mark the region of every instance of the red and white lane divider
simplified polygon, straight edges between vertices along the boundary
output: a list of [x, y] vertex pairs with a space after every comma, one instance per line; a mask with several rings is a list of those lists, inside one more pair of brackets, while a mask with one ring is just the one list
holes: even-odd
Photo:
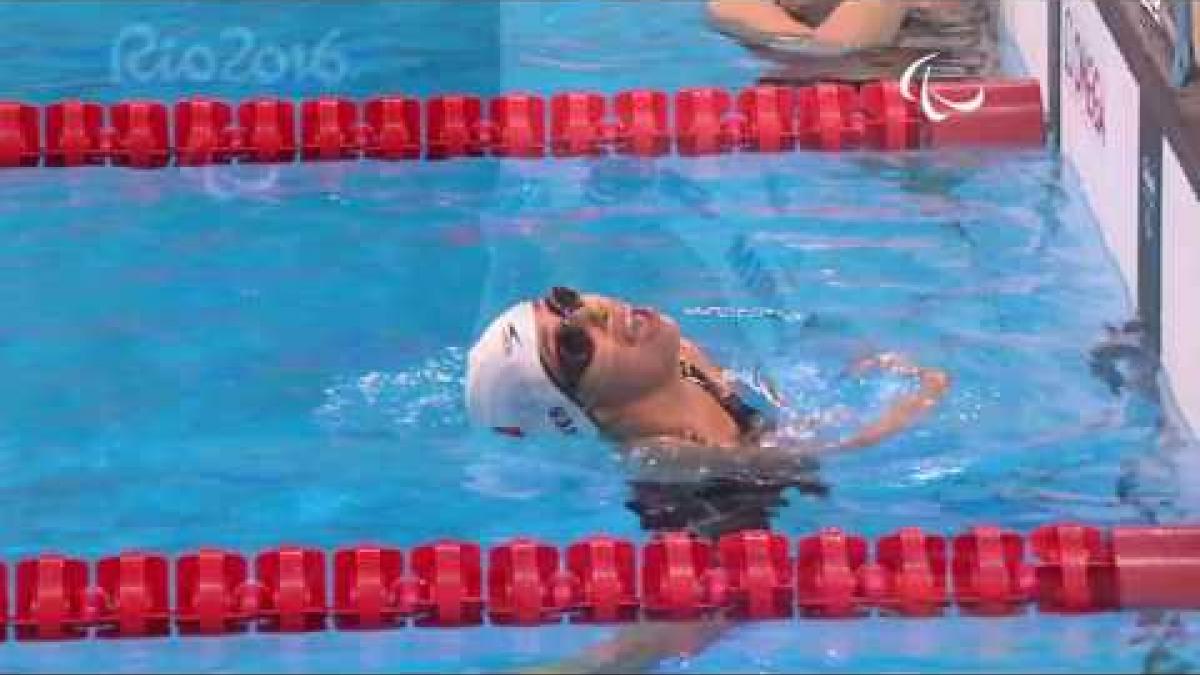
[[981, 108], [934, 122], [892, 80], [861, 85], [822, 84], [806, 87], [757, 86], [736, 93], [716, 88], [690, 88], [671, 94], [655, 90], [624, 91], [610, 98], [598, 93], [568, 92], [545, 97], [518, 92], [486, 100], [472, 95], [437, 96], [424, 100], [403, 96], [380, 96], [361, 103], [333, 96], [295, 102], [277, 98], [257, 98], [234, 105], [212, 98], [192, 98], [174, 103], [126, 101], [110, 105], [74, 100], [39, 107], [25, 103], [0, 101], [0, 167], [60, 167], [106, 165], [151, 168], [246, 162], [276, 162], [369, 159], [384, 160], [445, 159], [459, 157], [576, 157], [614, 153], [657, 157], [675, 151], [687, 157], [735, 152], [784, 152], [799, 149], [833, 151], [859, 149], [886, 151], [963, 146], [1036, 147], [1044, 143], [1044, 118], [1040, 89], [1035, 79], [932, 84], [933, 92], [951, 99], [982, 90], [984, 103]]
[[556, 623], [622, 623], [642, 620], [687, 620], [720, 614], [738, 620], [780, 620], [795, 617], [864, 617], [872, 614], [935, 617], [951, 609], [974, 616], [1006, 616], [1024, 612], [1031, 605], [1044, 612], [1077, 613], [1139, 608], [1200, 609], [1200, 527], [1118, 527], [1108, 532], [1074, 523], [1042, 527], [1028, 536], [991, 527], [978, 527], [950, 538], [907, 527], [873, 542], [832, 528], [792, 542], [782, 534], [759, 530], [729, 534], [714, 543], [680, 532], [658, 534], [639, 548], [628, 540], [599, 536], [583, 539], [564, 549], [522, 537], [486, 550], [468, 541], [438, 541], [405, 551], [380, 545], [338, 549], [329, 559], [321, 550], [289, 546], [260, 553], [251, 560], [235, 552], [207, 548], [170, 560], [164, 555], [129, 552], [90, 563], [62, 555], [44, 555], [16, 563], [12, 615], [9, 611], [7, 569], [0, 563], [0, 638], [11, 624], [18, 641], [150, 636], [240, 633], [253, 627], [262, 632], [300, 632], [326, 629], [373, 629], [412, 626], [536, 625]]

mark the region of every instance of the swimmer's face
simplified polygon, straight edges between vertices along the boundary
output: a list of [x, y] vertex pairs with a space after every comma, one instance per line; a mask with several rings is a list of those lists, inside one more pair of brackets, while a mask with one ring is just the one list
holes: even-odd
[[[539, 347], [544, 364], [559, 383], [570, 383], [573, 373], [580, 373], [574, 394], [581, 403], [591, 407], [618, 405], [632, 401], [670, 382], [677, 376], [680, 345], [679, 327], [673, 320], [651, 309], [633, 306], [613, 298], [591, 294], [571, 294], [552, 293], [549, 299], [536, 302]], [[559, 295], [568, 302], [556, 302], [553, 297]], [[570, 327], [563, 330], [564, 322]]]

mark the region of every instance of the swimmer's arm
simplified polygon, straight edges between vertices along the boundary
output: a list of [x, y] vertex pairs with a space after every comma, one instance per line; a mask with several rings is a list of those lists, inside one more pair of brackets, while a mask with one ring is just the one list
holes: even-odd
[[709, 18], [718, 29], [740, 39], [757, 42], [774, 37], [811, 38], [814, 33], [813, 28], [795, 19], [772, 0], [709, 0], [708, 7]]
[[526, 673], [642, 673], [652, 671], [664, 661], [670, 658], [697, 654], [719, 638], [732, 625], [726, 620], [718, 618], [707, 621], [678, 623], [644, 623], [622, 628], [610, 639], [585, 651], [581, 654], [558, 663], [522, 671]]
[[865, 426], [849, 438], [835, 444], [832, 450], [853, 450], [876, 444], [909, 427], [940, 401], [949, 387], [950, 377], [940, 369], [918, 366], [900, 354], [886, 353], [859, 361], [852, 366], [851, 372], [858, 374], [877, 368], [901, 375], [918, 377], [919, 390], [901, 397], [879, 418]]
[[815, 457], [817, 448], [778, 447], [749, 444], [733, 446], [717, 446], [672, 436], [657, 436], [639, 439], [628, 444], [625, 451], [625, 457], [633, 473], [643, 480], [663, 482], [690, 482], [714, 478], [724, 478], [763, 483], [805, 483], [812, 480], [819, 466]]
[[849, 0], [840, 5], [815, 31], [814, 38], [819, 42], [853, 48], [866, 48], [889, 44], [894, 40], [905, 18], [908, 3], [903, 0]]

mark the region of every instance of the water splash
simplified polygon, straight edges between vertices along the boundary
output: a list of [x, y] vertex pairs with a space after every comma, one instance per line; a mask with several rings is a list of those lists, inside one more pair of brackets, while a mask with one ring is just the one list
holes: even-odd
[[400, 435], [407, 431], [420, 431], [461, 428], [467, 421], [462, 403], [465, 365], [465, 358], [462, 348], [448, 347], [405, 370], [391, 372], [373, 371], [341, 378], [325, 390], [325, 400], [313, 413], [316, 423], [328, 432], [343, 435]]

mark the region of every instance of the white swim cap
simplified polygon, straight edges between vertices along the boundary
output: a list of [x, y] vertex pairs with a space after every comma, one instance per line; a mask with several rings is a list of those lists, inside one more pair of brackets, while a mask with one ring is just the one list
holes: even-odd
[[546, 372], [539, 355], [534, 305], [530, 302], [523, 302], [507, 310], [490, 324], [469, 353], [466, 386], [467, 407], [472, 422], [512, 436], [523, 436], [546, 432], [569, 434], [596, 434], [596, 429], [587, 415], [555, 385]]

